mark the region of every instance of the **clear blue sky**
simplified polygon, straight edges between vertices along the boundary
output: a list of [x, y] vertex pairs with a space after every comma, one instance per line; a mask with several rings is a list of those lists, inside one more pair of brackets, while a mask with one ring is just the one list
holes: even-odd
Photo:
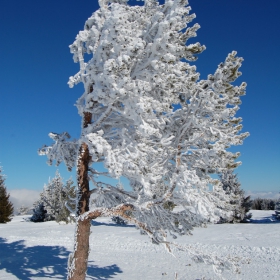
[[[26, 189], [40, 190], [50, 177], [54, 176], [56, 168], [46, 165], [46, 158], [37, 155], [38, 148], [45, 144], [51, 144], [48, 133], [68, 131], [73, 137], [79, 137], [80, 129], [80, 118], [73, 104], [83, 91], [81, 85], [69, 90], [67, 83], [68, 77], [78, 72], [78, 65], [73, 62], [68, 46], [73, 42], [78, 31], [82, 29], [85, 21], [98, 7], [97, 0], [47, 0], [19, 0], [0, 0], [0, 7], [0, 162], [7, 177], [6, 184], [8, 189]], [[245, 59], [241, 70], [243, 74], [238, 82], [246, 81], [248, 85], [246, 96], [242, 98], [243, 103], [238, 113], [243, 119], [244, 131], [249, 131], [251, 135], [244, 144], [233, 149], [242, 152], [240, 160], [244, 163], [237, 170], [238, 176], [244, 190], [261, 191], [280, 191], [280, 64], [280, 19], [279, 14], [280, 2], [276, 0], [263, 1], [257, 0], [189, 0], [192, 10], [198, 17], [194, 20], [202, 26], [194, 40], [206, 45], [207, 49], [200, 55], [196, 64], [202, 78], [215, 71], [218, 64], [223, 61], [228, 53], [234, 50]], [[64, 178], [68, 179], [70, 175], [62, 164], [59, 169]]]

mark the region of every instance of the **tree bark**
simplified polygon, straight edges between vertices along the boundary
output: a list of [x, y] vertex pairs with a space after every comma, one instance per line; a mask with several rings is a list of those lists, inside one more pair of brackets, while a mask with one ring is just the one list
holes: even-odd
[[[77, 166], [77, 173], [78, 185], [79, 199], [77, 207], [77, 213], [78, 219], [76, 224], [76, 228], [74, 248], [74, 252], [69, 256], [68, 267], [68, 280], [84, 280], [86, 276], [88, 259], [89, 251], [89, 241], [90, 233], [91, 219], [87, 219], [81, 220], [80, 216], [89, 210], [90, 191], [89, 184], [88, 174], [89, 166], [91, 158], [90, 156], [88, 147], [86, 143], [82, 143], [79, 152], [79, 156]], [[84, 112], [83, 123], [83, 127], [86, 128], [91, 122], [92, 114], [88, 112]], [[92, 86], [89, 91], [92, 92]]]
[[[89, 241], [91, 221], [90, 219], [86, 219], [82, 220], [78, 218], [76, 226], [75, 242], [74, 247], [74, 252], [70, 255], [69, 259], [68, 270], [68, 280], [84, 280], [86, 276], [88, 259], [89, 251]], [[89, 210], [89, 202], [90, 194], [88, 176], [88, 170], [90, 158], [88, 147], [84, 142], [80, 147], [79, 158], [77, 168], [78, 185], [79, 197], [77, 213], [78, 217]]]
[[[82, 143], [79, 152], [79, 156], [77, 166], [77, 175], [78, 185], [79, 199], [77, 207], [77, 213], [78, 219], [77, 219], [75, 236], [74, 251], [69, 257], [68, 264], [68, 280], [84, 280], [86, 276], [88, 259], [89, 253], [89, 243], [91, 220], [93, 218], [80, 219], [81, 215], [89, 211], [90, 192], [88, 174], [89, 169], [89, 165], [91, 161], [91, 157], [89, 151], [88, 145], [86, 143]], [[92, 121], [92, 113], [88, 112], [84, 112], [82, 125], [85, 129]], [[93, 86], [91, 85], [89, 89], [90, 94], [93, 90]], [[96, 102], [93, 102], [92, 108], [95, 106]]]
[[87, 219], [82, 221], [80, 220], [78, 221], [76, 227], [75, 244], [74, 253], [71, 254], [69, 258], [70, 264], [69, 262], [68, 269], [68, 280], [84, 280], [86, 276], [88, 259], [89, 251], [89, 247], [90, 225], [90, 221], [92, 220]]

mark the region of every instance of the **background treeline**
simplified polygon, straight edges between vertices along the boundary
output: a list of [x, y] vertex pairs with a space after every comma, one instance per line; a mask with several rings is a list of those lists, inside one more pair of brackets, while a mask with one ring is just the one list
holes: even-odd
[[272, 199], [260, 198], [256, 198], [252, 200], [251, 201], [251, 209], [254, 210], [274, 210], [275, 208], [276, 202], [277, 204], [278, 199]]

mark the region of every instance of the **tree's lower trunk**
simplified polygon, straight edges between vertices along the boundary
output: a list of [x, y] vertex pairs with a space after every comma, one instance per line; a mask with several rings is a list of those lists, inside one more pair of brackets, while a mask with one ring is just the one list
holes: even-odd
[[90, 161], [90, 157], [88, 147], [84, 142], [80, 147], [79, 158], [77, 168], [78, 184], [79, 198], [77, 210], [78, 220], [77, 220], [75, 237], [74, 248], [74, 252], [69, 256], [68, 267], [68, 280], [84, 280], [86, 276], [87, 267], [89, 251], [89, 243], [90, 231], [91, 219], [80, 219], [80, 216], [89, 210], [89, 204], [90, 194], [88, 176], [88, 166]]
[[89, 242], [90, 230], [91, 220], [87, 219], [85, 220], [79, 220], [77, 223], [76, 227], [75, 244], [74, 253], [70, 255], [70, 257], [68, 267], [68, 280], [84, 280], [86, 276], [88, 259], [89, 251]]

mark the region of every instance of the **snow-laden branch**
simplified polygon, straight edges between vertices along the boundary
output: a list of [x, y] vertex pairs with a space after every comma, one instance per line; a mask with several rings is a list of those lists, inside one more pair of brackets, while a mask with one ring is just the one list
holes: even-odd
[[70, 135], [66, 132], [60, 134], [54, 133], [49, 133], [49, 137], [56, 142], [51, 146], [44, 146], [38, 151], [39, 155], [45, 155], [49, 158], [47, 164], [52, 165], [53, 161], [56, 160], [56, 166], [58, 166], [61, 162], [65, 163], [69, 171], [75, 166], [76, 162], [77, 153], [79, 144], [78, 145], [78, 141], [68, 141], [66, 140], [70, 138]]

